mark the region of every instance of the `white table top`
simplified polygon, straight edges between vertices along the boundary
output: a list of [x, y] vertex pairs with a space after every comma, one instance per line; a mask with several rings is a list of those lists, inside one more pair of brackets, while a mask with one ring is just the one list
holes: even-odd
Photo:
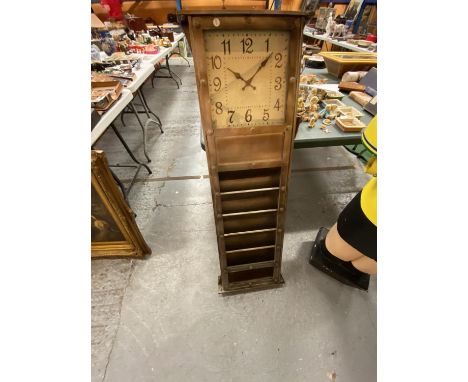
[[101, 118], [94, 128], [91, 133], [91, 145], [94, 145], [97, 141], [104, 133], [113, 121], [125, 108], [133, 99], [133, 93], [137, 91], [138, 89], [152, 73], [155, 70], [154, 65], [161, 59], [168, 55], [178, 46], [178, 42], [185, 37], [184, 33], [180, 33], [178, 34], [174, 34], [174, 41], [171, 47], [165, 48], [162, 47], [158, 54], [141, 54], [143, 60], [140, 69], [135, 72], [136, 78], [132, 81], [130, 85], [123, 89], [121, 96], [101, 117]]
[[133, 93], [135, 93], [139, 88], [154, 71], [155, 70], [154, 66], [148, 63], [142, 63], [139, 70], [135, 71], [135, 79], [132, 80], [130, 84], [125, 87], [129, 90]]
[[120, 97], [105, 113], [101, 115], [101, 118], [94, 128], [91, 132], [91, 146], [95, 144], [97, 141], [104, 133], [117, 116], [121, 113], [128, 104], [132, 101], [133, 97], [132, 92], [127, 89], [123, 89]]
[[161, 47], [160, 51], [156, 54], [137, 54], [142, 58], [142, 62], [141, 66], [139, 70], [135, 71], [136, 78], [126, 88], [132, 92], [132, 93], [136, 92], [139, 88], [154, 71], [155, 70], [154, 65], [158, 62], [163, 58], [170, 54], [178, 45], [179, 41], [184, 38], [184, 33], [175, 34], [174, 41], [171, 47], [165, 48]]
[[162, 47], [158, 47], [161, 48], [157, 54], [141, 54], [142, 60], [145, 63], [149, 63], [153, 65], [154, 66], [155, 65], [162, 59], [169, 55], [178, 45], [179, 41], [183, 39], [185, 37], [184, 33], [174, 33], [174, 42], [172, 42], [172, 46], [166, 48]]
[[172, 46], [165, 48], [161, 47], [160, 51], [156, 54], [138, 54], [142, 59], [142, 64], [139, 70], [135, 72], [136, 77], [131, 84], [126, 87], [128, 89], [133, 93], [142, 85], [155, 69], [153, 66], [163, 58], [170, 54], [178, 45], [179, 41], [184, 38], [184, 33], [179, 34], [175, 34], [174, 38], [174, 42], [172, 42]]
[[305, 31], [303, 34], [309, 37], [311, 37], [320, 40], [330, 42], [335, 45], [340, 46], [344, 48], [352, 51], [361, 52], [373, 52], [368, 49], [351, 44], [350, 44], [345, 41], [341, 41], [335, 40], [329, 37], [325, 37], [324, 35], [313, 34]]

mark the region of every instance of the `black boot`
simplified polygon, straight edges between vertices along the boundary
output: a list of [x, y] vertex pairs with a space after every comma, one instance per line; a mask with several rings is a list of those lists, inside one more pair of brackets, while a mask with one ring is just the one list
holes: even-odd
[[309, 263], [321, 271], [341, 282], [347, 285], [366, 291], [368, 290], [370, 276], [369, 275], [358, 270], [349, 262], [344, 261], [332, 255], [327, 249], [325, 245], [325, 238], [328, 233], [328, 229], [321, 227], [317, 234], [311, 253], [309, 260]]

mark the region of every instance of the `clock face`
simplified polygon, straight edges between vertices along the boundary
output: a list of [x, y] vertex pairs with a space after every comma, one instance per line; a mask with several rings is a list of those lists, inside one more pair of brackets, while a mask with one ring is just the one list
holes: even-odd
[[286, 104], [289, 43], [290, 31], [246, 30], [211, 30], [204, 32], [205, 56], [207, 71], [211, 109], [211, 117], [214, 128], [242, 127], [284, 124]]

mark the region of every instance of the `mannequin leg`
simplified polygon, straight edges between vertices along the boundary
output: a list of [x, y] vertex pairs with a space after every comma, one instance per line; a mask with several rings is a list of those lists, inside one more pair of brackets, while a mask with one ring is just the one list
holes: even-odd
[[376, 262], [372, 259], [365, 256], [345, 241], [339, 234], [335, 224], [329, 231], [322, 227], [317, 234], [309, 259], [309, 263], [323, 272], [345, 284], [367, 291], [369, 284], [369, 275], [376, 274]]
[[[377, 248], [376, 241], [377, 230], [375, 225], [370, 222], [363, 212], [360, 204], [361, 192], [352, 199], [340, 214], [337, 222], [328, 230], [322, 226], [318, 231], [309, 258], [310, 264], [324, 273], [345, 284], [367, 291], [369, 284], [369, 275], [377, 273], [376, 260], [377, 256], [376, 252]], [[340, 224], [340, 229], [338, 232], [338, 224]]]
[[341, 237], [338, 232], [337, 227], [337, 222], [330, 228], [325, 240], [325, 245], [328, 251], [333, 255], [344, 261], [352, 261], [364, 256], [363, 254], [350, 245], [345, 241]]
[[338, 232], [336, 222], [331, 228], [325, 240], [325, 246], [330, 253], [336, 257], [344, 261], [350, 261], [357, 270], [374, 276], [377, 272], [377, 262], [374, 260], [364, 255], [342, 239]]
[[359, 258], [352, 261], [353, 266], [360, 271], [366, 273], [370, 275], [374, 275], [377, 274], [377, 262], [374, 260], [366, 256], [363, 256]]

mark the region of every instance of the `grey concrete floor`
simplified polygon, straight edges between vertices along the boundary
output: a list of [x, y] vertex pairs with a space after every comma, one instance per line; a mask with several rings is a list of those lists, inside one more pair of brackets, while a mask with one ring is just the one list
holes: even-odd
[[[310, 266], [306, 259], [318, 228], [333, 225], [341, 210], [368, 180], [357, 159], [340, 147], [294, 150], [288, 203], [282, 271], [286, 284], [280, 288], [227, 296], [217, 295], [219, 267], [209, 181], [205, 154], [199, 144], [200, 121], [194, 72], [192, 68], [177, 66], [173, 68], [182, 78], [183, 84], [179, 90], [171, 79], [159, 79], [152, 90], [150, 84], [144, 86], [148, 101], [163, 122], [164, 134], [150, 124], [148, 142], [153, 174], [147, 177], [143, 169], [129, 197], [140, 228], [154, 254], [144, 260], [97, 260], [92, 262], [92, 382], [163, 381], [311, 381], [376, 382], [376, 278], [372, 278], [369, 292], [365, 293], [340, 284]], [[96, 147], [106, 151], [110, 163], [130, 163], [112, 131], [108, 131]], [[127, 127], [117, 124], [132, 149], [143, 159], [141, 134], [134, 117], [129, 115], [126, 119]], [[124, 170], [117, 172], [122, 179], [129, 179], [131, 174]]]

